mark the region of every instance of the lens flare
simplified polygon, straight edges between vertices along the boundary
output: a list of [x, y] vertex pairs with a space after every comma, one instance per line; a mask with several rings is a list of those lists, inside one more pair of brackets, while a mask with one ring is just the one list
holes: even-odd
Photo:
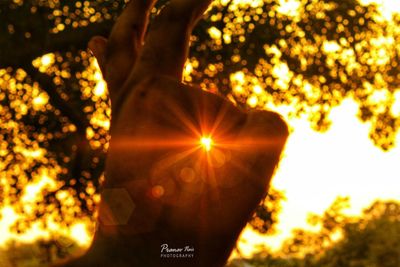
[[211, 137], [202, 137], [200, 140], [200, 142], [202, 146], [206, 151], [210, 151], [212, 147], [213, 143], [213, 141]]

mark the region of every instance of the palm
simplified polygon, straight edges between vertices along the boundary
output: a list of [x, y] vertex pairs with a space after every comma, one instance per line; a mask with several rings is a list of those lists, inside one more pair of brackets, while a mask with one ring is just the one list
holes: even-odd
[[[265, 111], [244, 112], [219, 96], [179, 83], [183, 65], [186, 57], [189, 35], [195, 23], [210, 1], [187, 1], [173, 0], [168, 8], [161, 12], [149, 32], [144, 46], [138, 49], [137, 44], [142, 42], [141, 38], [125, 43], [120, 39], [124, 28], [131, 37], [124, 40], [132, 40], [133, 33], [128, 31], [136, 28], [128, 25], [137, 22], [132, 14], [139, 14], [137, 8], [149, 9], [152, 3], [142, 6], [135, 0], [127, 9], [113, 30], [107, 49], [98, 45], [91, 47], [98, 59], [109, 86], [113, 108], [113, 115], [109, 153], [106, 164], [106, 178], [100, 212], [100, 226], [96, 238], [128, 239], [148, 233], [157, 233], [153, 239], [154, 251], [148, 254], [155, 256], [163, 241], [175, 246], [190, 245], [195, 247], [199, 266], [221, 266], [226, 259], [238, 235], [257, 205], [265, 195], [272, 175], [287, 137], [287, 126], [277, 114]], [[126, 212], [114, 206], [120, 197], [123, 203], [127, 194], [131, 200], [130, 211]], [[142, 15], [141, 29], [134, 36], [142, 36], [147, 24], [147, 17]], [[180, 21], [170, 17], [183, 11], [192, 15]], [[126, 194], [109, 196], [107, 190], [123, 190]], [[126, 50], [114, 50], [117, 43], [125, 44]], [[148, 56], [156, 50], [161, 59]], [[201, 138], [207, 138], [205, 144], [201, 144]], [[171, 266], [180, 266], [176, 262]], [[103, 50], [109, 55], [104, 56]]]

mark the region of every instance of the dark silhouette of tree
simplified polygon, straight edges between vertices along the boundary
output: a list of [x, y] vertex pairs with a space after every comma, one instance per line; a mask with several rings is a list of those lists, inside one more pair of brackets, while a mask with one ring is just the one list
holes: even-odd
[[400, 205], [395, 202], [384, 202], [378, 201], [365, 211], [363, 218], [344, 225], [343, 230], [344, 239], [339, 242], [325, 252], [317, 262], [317, 266], [324, 266], [328, 267], [333, 266], [379, 266], [392, 267], [400, 265]]
[[[240, 261], [239, 259], [233, 264], [227, 266], [246, 266], [243, 264], [247, 262], [254, 266], [306, 267], [367, 266], [376, 266], [395, 267], [400, 265], [400, 207], [399, 203], [390, 201], [378, 201], [374, 203], [368, 208], [364, 210], [362, 216], [356, 217], [352, 217], [344, 214], [344, 210], [348, 205], [348, 198], [338, 198], [326, 212], [321, 216], [314, 216], [310, 220], [312, 224], [320, 227], [320, 231], [314, 232], [298, 229], [294, 232], [294, 236], [287, 241], [279, 255], [272, 255], [265, 251], [257, 255], [253, 259]], [[340, 232], [340, 239], [332, 238], [338, 235]]]
[[280, 206], [281, 201], [285, 199], [285, 197], [283, 193], [273, 188], [272, 187], [269, 191], [267, 196], [263, 202], [257, 208], [252, 218], [249, 223], [252, 227], [254, 229], [260, 233], [265, 234], [271, 234], [275, 232], [275, 227], [274, 227], [278, 220], [277, 216], [281, 210], [281, 204]]

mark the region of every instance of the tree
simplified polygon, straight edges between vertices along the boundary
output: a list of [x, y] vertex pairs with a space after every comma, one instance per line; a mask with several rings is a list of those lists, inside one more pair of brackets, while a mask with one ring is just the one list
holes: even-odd
[[[278, 1], [268, 0], [235, 6], [232, 2], [215, 8], [215, 11], [223, 15], [211, 15], [207, 28], [212, 40], [198, 32], [196, 38], [203, 46], [193, 45], [193, 57], [200, 59], [199, 63], [193, 59], [199, 66], [194, 72], [195, 81], [204, 82], [206, 87], [219, 90], [239, 103], [246, 103], [252, 107], [264, 107], [270, 103], [281, 104], [289, 104], [296, 115], [307, 113], [313, 127], [321, 132], [329, 128], [329, 111], [347, 97], [351, 97], [360, 105], [359, 116], [363, 121], [368, 121], [372, 123], [370, 135], [375, 144], [385, 150], [391, 149], [399, 125], [398, 114], [392, 112], [392, 101], [399, 85], [398, 66], [399, 57], [397, 45], [398, 35], [398, 15], [391, 21], [385, 21], [379, 15], [375, 5], [362, 6], [355, 0], [338, 1], [334, 0], [319, 1], [313, 0], [303, 0], [296, 4], [293, 0], [280, 5]], [[265, 94], [258, 94], [260, 86]]]
[[[95, 194], [102, 176], [104, 159], [107, 147], [110, 112], [107, 95], [93, 59], [85, 47], [89, 38], [97, 34], [107, 35], [125, 1], [70, 1], [62, 0], [40, 1], [9, 0], [0, 2], [0, 21], [4, 22], [0, 28], [0, 76], [1, 126], [0, 169], [4, 186], [0, 192], [3, 206], [12, 206], [15, 213], [24, 214], [14, 226], [16, 232], [23, 232], [41, 217], [43, 229], [51, 222], [73, 224], [76, 217], [93, 212], [99, 197]], [[290, 104], [292, 115], [308, 114], [313, 127], [321, 131], [329, 128], [329, 111], [347, 97], [352, 97], [360, 106], [359, 115], [361, 119], [372, 123], [370, 138], [381, 148], [387, 150], [392, 147], [399, 125], [399, 114], [392, 112], [399, 86], [398, 64], [399, 50], [396, 45], [399, 40], [398, 15], [391, 21], [382, 20], [374, 5], [362, 6], [354, 0], [338, 1], [301, 0], [299, 5], [285, 5], [275, 0], [249, 1], [227, 1], [217, 0], [208, 15], [208, 19], [198, 26], [192, 38], [191, 58], [187, 65], [186, 83], [200, 83], [207, 90], [218, 91], [239, 105], [254, 108], [264, 108], [274, 104]], [[266, 209], [260, 206], [257, 218], [252, 225], [263, 231], [274, 221]], [[159, 1], [159, 7], [167, 1]]]
[[381, 266], [390, 267], [399, 266], [400, 262], [400, 207], [399, 203], [393, 202], [382, 202], [378, 201], [364, 212], [363, 217], [354, 222], [345, 224], [343, 228], [343, 239], [336, 244], [330, 249], [328, 249], [318, 261], [316, 266], [322, 266], [326, 267], [335, 266]]
[[391, 201], [377, 201], [365, 210], [361, 216], [357, 217], [353, 217], [345, 214], [344, 211], [348, 204], [349, 198], [338, 198], [326, 212], [320, 216], [311, 216], [310, 222], [313, 226], [317, 226], [319, 230], [312, 232], [302, 229], [296, 229], [293, 233], [293, 237], [288, 239], [281, 250], [276, 256], [267, 252], [262, 252], [252, 259], [245, 261], [254, 266], [315, 267], [358, 266], [362, 267], [369, 266], [379, 266], [392, 267], [399, 266], [400, 262], [400, 203]]

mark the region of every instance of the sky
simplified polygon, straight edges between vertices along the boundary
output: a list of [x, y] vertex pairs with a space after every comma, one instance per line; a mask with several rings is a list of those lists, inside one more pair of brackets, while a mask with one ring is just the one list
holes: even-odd
[[398, 145], [388, 152], [384, 152], [373, 144], [368, 137], [369, 125], [361, 122], [356, 116], [358, 107], [356, 103], [350, 99], [346, 99], [343, 104], [332, 111], [331, 118], [333, 122], [329, 131], [325, 133], [314, 132], [310, 127], [306, 119], [298, 119], [289, 121], [292, 130], [279, 168], [272, 182], [274, 187], [285, 192], [287, 200], [283, 202], [276, 235], [271, 237], [260, 236], [248, 228], [242, 234], [241, 241], [239, 246], [244, 256], [249, 256], [254, 248], [263, 244], [275, 249], [279, 247], [283, 240], [291, 235], [291, 230], [295, 228], [307, 228], [307, 218], [309, 213], [322, 214], [333, 202], [339, 196], [349, 196], [351, 200], [351, 208], [348, 213], [354, 215], [360, 214], [362, 210], [378, 199], [387, 200], [400, 200], [399, 190], [400, 186], [400, 166], [398, 162], [400, 158], [400, 135], [398, 135]]
[[398, 0], [359, 0], [362, 4], [377, 3], [380, 7], [381, 12], [383, 13], [385, 17], [390, 18], [393, 13], [396, 12], [400, 12], [400, 6]]

